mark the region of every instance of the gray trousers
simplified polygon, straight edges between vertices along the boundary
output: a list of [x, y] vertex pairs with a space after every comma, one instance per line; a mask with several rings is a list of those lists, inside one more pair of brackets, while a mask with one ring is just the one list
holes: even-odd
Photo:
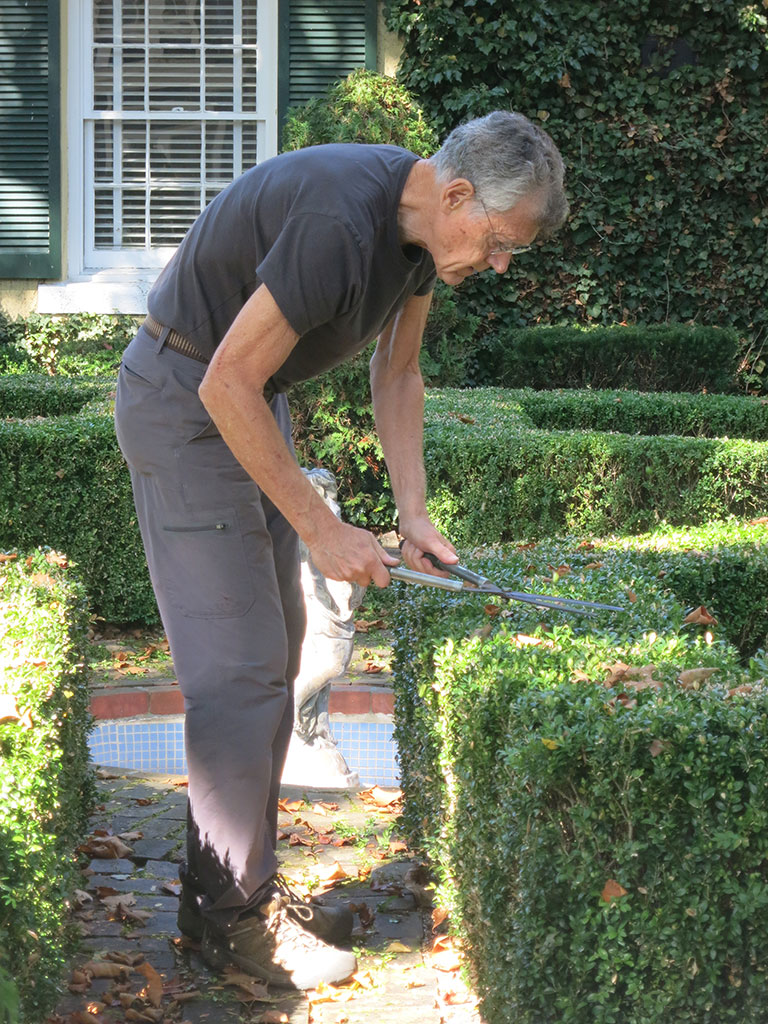
[[[199, 894], [201, 909], [220, 923], [236, 918], [276, 869], [277, 804], [280, 780], [293, 722], [292, 690], [300, 659], [305, 622], [298, 539], [293, 529], [231, 454], [196, 394], [206, 366], [163, 346], [166, 332], [156, 342], [142, 328], [125, 352], [118, 380], [115, 416], [118, 441], [130, 469], [136, 508], [152, 582], [185, 704], [185, 732], [189, 782], [189, 816], [185, 884]], [[287, 443], [291, 445], [289, 412], [285, 395], [276, 395], [269, 405]]]

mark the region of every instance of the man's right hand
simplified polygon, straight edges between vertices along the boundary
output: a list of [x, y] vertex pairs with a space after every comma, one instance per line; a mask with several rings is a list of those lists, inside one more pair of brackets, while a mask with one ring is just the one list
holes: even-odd
[[388, 568], [399, 564], [399, 559], [388, 554], [368, 531], [336, 520], [336, 524], [313, 544], [308, 546], [313, 563], [326, 578], [357, 583], [365, 588], [372, 584], [381, 588], [388, 586], [391, 580]]

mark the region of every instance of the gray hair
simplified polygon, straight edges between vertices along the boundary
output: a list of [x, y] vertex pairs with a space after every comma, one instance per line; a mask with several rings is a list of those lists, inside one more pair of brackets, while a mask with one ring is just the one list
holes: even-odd
[[501, 213], [509, 210], [524, 197], [539, 192], [544, 196], [539, 218], [539, 234], [545, 236], [559, 228], [567, 217], [569, 209], [563, 186], [564, 168], [562, 157], [550, 136], [522, 115], [514, 112], [497, 111], [458, 126], [449, 135], [438, 152], [431, 158], [439, 181], [445, 183], [457, 177], [466, 178], [474, 187], [477, 199], [487, 210]]

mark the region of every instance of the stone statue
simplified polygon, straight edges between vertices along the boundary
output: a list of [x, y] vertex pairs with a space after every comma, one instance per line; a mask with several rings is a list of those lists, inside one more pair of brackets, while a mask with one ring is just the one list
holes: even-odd
[[[352, 657], [355, 631], [353, 616], [365, 593], [365, 588], [355, 584], [327, 579], [316, 569], [306, 548], [302, 543], [302, 578], [307, 614], [307, 626], [295, 688], [295, 709], [294, 726], [282, 779], [284, 784], [311, 785], [316, 788], [352, 788], [361, 784], [357, 773], [351, 771], [333, 739], [328, 712], [331, 681], [344, 673]], [[304, 471], [310, 481], [336, 515], [340, 515], [335, 477], [328, 471], [320, 468]]]

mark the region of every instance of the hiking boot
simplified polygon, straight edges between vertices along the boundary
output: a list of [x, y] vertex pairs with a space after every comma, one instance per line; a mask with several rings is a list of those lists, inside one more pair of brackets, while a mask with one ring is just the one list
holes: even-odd
[[302, 990], [317, 988], [320, 983], [337, 984], [347, 980], [356, 970], [356, 960], [353, 954], [324, 943], [298, 923], [288, 910], [289, 899], [285, 896], [275, 895], [260, 907], [231, 925], [216, 927], [206, 920], [202, 944], [202, 955], [207, 964], [217, 970], [233, 964], [248, 973], [278, 987]]
[[[326, 906], [320, 902], [302, 900], [291, 888], [284, 877], [277, 873], [265, 887], [264, 896], [266, 900], [276, 896], [286, 897], [286, 910], [301, 926], [323, 941], [332, 945], [343, 943], [351, 936], [354, 920], [351, 911], [343, 906]], [[203, 936], [204, 920], [199, 905], [197, 892], [187, 884], [183, 883], [177, 919], [178, 930], [188, 938], [200, 942]]]

